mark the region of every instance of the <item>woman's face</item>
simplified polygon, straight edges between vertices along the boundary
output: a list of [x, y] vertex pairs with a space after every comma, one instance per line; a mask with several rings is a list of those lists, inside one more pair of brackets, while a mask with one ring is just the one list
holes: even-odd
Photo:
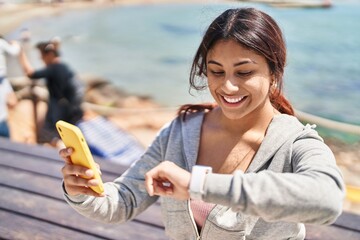
[[272, 76], [265, 58], [258, 54], [245, 48], [233, 40], [219, 41], [208, 53], [206, 61], [207, 63], [207, 74], [209, 89], [213, 97], [221, 108], [224, 115], [230, 119], [239, 119], [249, 115], [260, 114], [264, 111], [273, 110], [269, 98], [269, 89]]

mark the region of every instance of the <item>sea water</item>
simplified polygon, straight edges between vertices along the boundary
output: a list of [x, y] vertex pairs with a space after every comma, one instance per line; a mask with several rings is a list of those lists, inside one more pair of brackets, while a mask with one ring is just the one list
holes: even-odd
[[[204, 31], [213, 19], [227, 8], [234, 7], [256, 7], [268, 13], [279, 23], [286, 39], [288, 50], [288, 59], [284, 79], [286, 95], [296, 109], [338, 121], [360, 125], [360, 1], [335, 1], [333, 7], [328, 9], [285, 9], [275, 8], [262, 4], [241, 3], [181, 4], [169, 4], [126, 6], [85, 10], [72, 10], [55, 16], [35, 19], [25, 23], [10, 36], [15, 37], [23, 27], [31, 30], [33, 43], [43, 40], [48, 40], [57, 35], [62, 39], [61, 51], [63, 60], [79, 73], [95, 74], [107, 79], [130, 93], [150, 96], [165, 106], [178, 106], [182, 104], [199, 102], [212, 100], [207, 92], [189, 94], [188, 79], [191, 63]], [[35, 52], [31, 57], [35, 66], [40, 66], [39, 57]]]

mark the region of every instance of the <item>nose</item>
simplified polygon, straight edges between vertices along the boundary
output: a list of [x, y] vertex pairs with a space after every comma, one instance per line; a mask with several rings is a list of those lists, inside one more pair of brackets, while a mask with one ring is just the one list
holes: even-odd
[[238, 91], [239, 89], [238, 84], [237, 86], [236, 80], [230, 77], [229, 77], [227, 78], [226, 79], [224, 83], [223, 88], [223, 89], [226, 94], [231, 94]]

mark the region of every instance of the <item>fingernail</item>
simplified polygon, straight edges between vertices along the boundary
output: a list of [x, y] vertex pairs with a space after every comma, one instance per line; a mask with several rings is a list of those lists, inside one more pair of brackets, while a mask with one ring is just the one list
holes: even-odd
[[97, 186], [98, 185], [98, 181], [96, 180], [92, 180], [88, 182], [89, 186]]
[[92, 177], [93, 175], [93, 171], [91, 169], [87, 169], [89, 170], [86, 170], [85, 175], [89, 177]]
[[67, 148], [67, 153], [71, 154], [72, 153], [72, 149], [71, 148]]
[[162, 182], [162, 185], [165, 187], [170, 187], [171, 185], [171, 183], [169, 182]]

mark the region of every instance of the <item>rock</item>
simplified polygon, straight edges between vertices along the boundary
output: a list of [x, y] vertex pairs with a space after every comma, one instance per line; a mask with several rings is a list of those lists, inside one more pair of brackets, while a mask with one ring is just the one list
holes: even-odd
[[84, 101], [87, 102], [103, 106], [119, 108], [143, 109], [144, 108], [159, 107], [160, 105], [156, 103], [148, 96], [130, 95], [123, 90], [113, 84], [105, 79], [97, 77], [91, 76], [81, 76], [80, 79], [84, 82], [85, 86], [85, 94]]

